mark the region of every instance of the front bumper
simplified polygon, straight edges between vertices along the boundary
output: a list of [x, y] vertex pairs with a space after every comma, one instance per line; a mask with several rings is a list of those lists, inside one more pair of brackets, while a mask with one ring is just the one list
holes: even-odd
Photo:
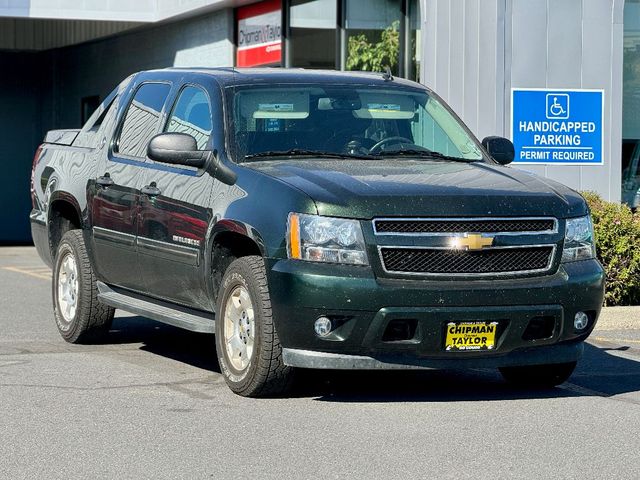
[[510, 366], [536, 365], [550, 363], [566, 363], [578, 360], [582, 355], [584, 347], [582, 341], [570, 343], [521, 349], [505, 355], [495, 355], [476, 358], [439, 359], [409, 355], [379, 354], [378, 356], [352, 355], [283, 348], [283, 359], [286, 365], [302, 368], [317, 369], [356, 370], [437, 369], [460, 368], [494, 368]]
[[[307, 368], [366, 369], [495, 367], [575, 361], [581, 356], [583, 342], [593, 330], [602, 304], [604, 292], [604, 273], [598, 261], [592, 260], [562, 265], [554, 275], [516, 279], [463, 281], [459, 280], [406, 280], [376, 278], [370, 269], [295, 261], [270, 259], [267, 263], [274, 319], [284, 353], [284, 362], [289, 365]], [[452, 321], [497, 321], [499, 325], [495, 350], [486, 351], [445, 351], [446, 323]], [[398, 341], [386, 341], [382, 339], [391, 321], [408, 318], [417, 325], [414, 336]], [[553, 326], [543, 338], [523, 339], [528, 326], [533, 317], [549, 319]], [[314, 334], [313, 323], [322, 315], [335, 319], [338, 326], [328, 337], [321, 338]], [[573, 327], [573, 317], [579, 311], [587, 311], [591, 319], [586, 329], [578, 332]]]

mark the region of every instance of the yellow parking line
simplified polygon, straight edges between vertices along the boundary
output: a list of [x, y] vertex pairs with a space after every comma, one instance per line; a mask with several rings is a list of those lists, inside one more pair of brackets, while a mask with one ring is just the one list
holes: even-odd
[[23, 274], [37, 278], [45, 280], [51, 280], [51, 274], [50, 270], [39, 267], [34, 268], [24, 267], [1, 267], [5, 270]]
[[597, 337], [592, 337], [590, 338], [596, 341], [597, 341], [613, 343], [629, 343], [640, 344], [640, 340], [622, 339], [613, 338]]

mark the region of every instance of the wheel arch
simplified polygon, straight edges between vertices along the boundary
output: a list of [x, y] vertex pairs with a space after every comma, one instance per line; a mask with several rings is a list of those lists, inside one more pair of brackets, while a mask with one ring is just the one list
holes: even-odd
[[56, 252], [60, 241], [66, 232], [75, 229], [82, 229], [84, 225], [80, 208], [78, 202], [71, 194], [61, 191], [56, 191], [51, 195], [48, 206], [47, 219], [47, 229], [51, 258], [55, 259]]
[[235, 259], [252, 255], [264, 257], [267, 252], [262, 237], [256, 229], [241, 221], [224, 219], [216, 222], [210, 233], [205, 256], [207, 281], [212, 300], [215, 305], [222, 278], [227, 267]]

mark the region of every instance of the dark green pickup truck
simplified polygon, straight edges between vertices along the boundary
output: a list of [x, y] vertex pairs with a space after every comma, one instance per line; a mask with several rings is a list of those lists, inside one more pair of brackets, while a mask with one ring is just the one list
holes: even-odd
[[513, 160], [513, 146], [506, 138], [488, 137], [481, 144], [437, 95], [421, 85], [382, 74], [270, 69], [228, 69], [172, 69], [138, 73], [124, 81], [104, 102], [81, 130], [50, 132], [35, 156], [32, 181], [32, 231], [39, 253], [54, 269], [53, 292], [56, 323], [63, 337], [70, 342], [88, 342], [107, 334], [116, 308], [195, 331], [213, 333], [221, 370], [233, 392], [254, 397], [285, 392], [296, 368], [377, 369], [498, 367], [508, 381], [543, 386], [557, 385], [569, 377], [596, 322], [603, 301], [604, 271], [596, 259], [589, 211], [583, 197], [565, 186], [504, 165]]

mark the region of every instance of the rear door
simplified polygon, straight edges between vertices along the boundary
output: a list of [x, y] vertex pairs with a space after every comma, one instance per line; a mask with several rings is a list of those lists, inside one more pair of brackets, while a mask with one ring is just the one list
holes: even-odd
[[[147, 171], [140, 201], [138, 248], [138, 259], [141, 272], [145, 279], [145, 290], [148, 295], [182, 304], [191, 307], [207, 310], [211, 308], [211, 300], [206, 292], [204, 255], [207, 230], [212, 214], [208, 207], [214, 179], [201, 169], [155, 163]], [[209, 150], [213, 148], [211, 143], [212, 123], [212, 108], [208, 90], [197, 84], [184, 84], [179, 88], [163, 130], [169, 132], [186, 133], [194, 137], [200, 150]]]
[[138, 227], [138, 214], [140, 203], [140, 191], [149, 161], [146, 156], [146, 151], [149, 140], [160, 131], [163, 121], [164, 107], [171, 90], [171, 84], [160, 82], [146, 82], [133, 85], [134, 93], [124, 112], [102, 170], [98, 171], [95, 193], [91, 206], [94, 244], [94, 257], [99, 277], [107, 283], [135, 290], [144, 290], [144, 282], [137, 268], [136, 240]]

